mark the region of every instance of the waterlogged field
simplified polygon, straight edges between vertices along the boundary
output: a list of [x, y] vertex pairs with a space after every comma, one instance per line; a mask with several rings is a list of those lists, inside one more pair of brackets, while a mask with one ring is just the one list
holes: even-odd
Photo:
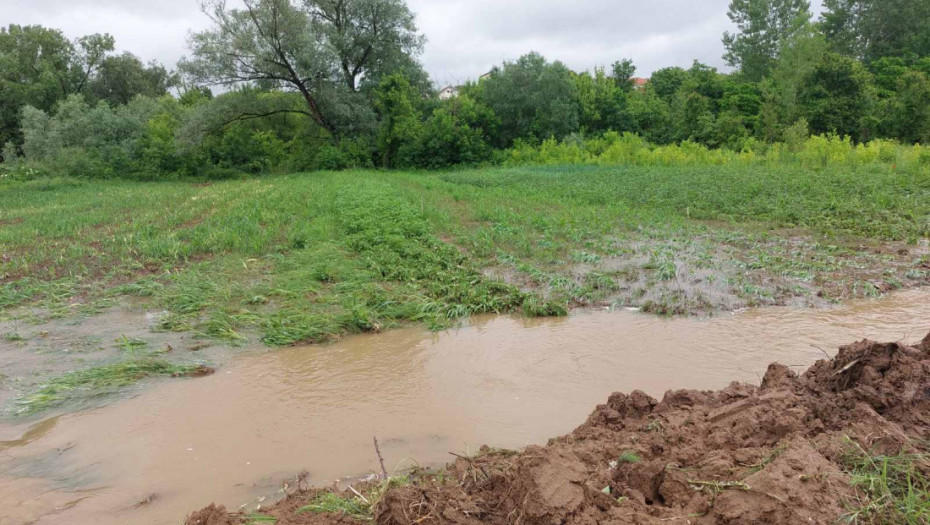
[[472, 313], [516, 312], [531, 316], [563, 315], [577, 307], [633, 307], [661, 315], [703, 315], [750, 306], [789, 304], [815, 306], [930, 283], [930, 175], [896, 172], [892, 167], [830, 168], [815, 172], [801, 167], [710, 166], [706, 167], [545, 167], [477, 170], [445, 173], [351, 172], [305, 174], [203, 184], [46, 180], [0, 186], [0, 344], [23, 349], [43, 348], [75, 370], [48, 367], [24, 377], [0, 377], [0, 382], [17, 393], [16, 412], [34, 413], [94, 391], [99, 384], [120, 386], [151, 375], [183, 375], [199, 364], [137, 334], [138, 348], [124, 352], [127, 341], [99, 341], [77, 357], [60, 355], [43, 343], [43, 326], [102, 315], [127, 302], [150, 313], [154, 332], [189, 334], [228, 346], [259, 342], [272, 346], [330, 341], [346, 334], [381, 330], [413, 321], [441, 329]]

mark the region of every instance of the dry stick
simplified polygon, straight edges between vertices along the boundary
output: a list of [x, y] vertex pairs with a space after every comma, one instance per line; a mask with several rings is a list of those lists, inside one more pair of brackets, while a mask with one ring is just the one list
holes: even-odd
[[348, 487], [352, 492], [366, 503], [366, 504], [370, 504], [369, 500], [363, 495], [353, 487], [349, 484]]
[[810, 344], [810, 346], [819, 350], [825, 355], [828, 361], [833, 359], [829, 354], [829, 353], [822, 348], [816, 345], [812, 344]]
[[462, 459], [466, 460], [473, 468], [477, 467], [490, 482], [491, 477], [483, 465], [478, 464], [471, 458], [451, 452], [449, 454]]
[[384, 480], [388, 479], [388, 475], [382, 455], [379, 446], [378, 441], [376, 436], [374, 436], [373, 439], [375, 449], [380, 465], [382, 471], [382, 475]]

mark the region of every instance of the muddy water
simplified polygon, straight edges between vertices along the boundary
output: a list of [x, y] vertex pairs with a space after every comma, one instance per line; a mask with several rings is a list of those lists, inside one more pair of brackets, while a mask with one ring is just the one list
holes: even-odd
[[571, 431], [613, 391], [643, 390], [657, 397], [670, 388], [718, 389], [735, 380], [758, 382], [772, 360], [805, 368], [839, 345], [861, 338], [919, 340], [930, 328], [930, 290], [914, 290], [876, 301], [862, 302], [831, 310], [766, 309], [706, 320], [664, 320], [628, 312], [583, 313], [564, 319], [532, 320], [503, 317], [477, 319], [468, 327], [437, 334], [414, 328], [349, 339], [332, 346], [295, 348], [238, 359], [210, 378], [156, 384], [137, 397], [103, 408], [42, 421], [30, 429], [0, 427], [0, 458], [0, 524], [59, 523], [86, 524], [129, 523], [178, 524], [187, 512], [214, 500], [233, 508], [272, 499], [281, 481], [306, 468], [315, 484], [327, 484], [342, 476], [364, 474], [378, 468], [370, 437], [378, 435], [389, 468], [447, 462], [450, 451], [469, 453], [485, 443], [501, 447], [520, 447]]

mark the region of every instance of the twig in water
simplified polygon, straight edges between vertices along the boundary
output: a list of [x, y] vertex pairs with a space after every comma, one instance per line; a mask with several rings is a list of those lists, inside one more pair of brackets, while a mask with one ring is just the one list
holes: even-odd
[[373, 439], [375, 449], [380, 465], [382, 472], [382, 479], [388, 479], [388, 475], [387, 471], [385, 467], [385, 463], [379, 447], [378, 441], [376, 436], [374, 436]]
[[832, 360], [832, 359], [829, 354], [825, 350], [818, 346], [813, 344], [810, 344], [810, 346], [819, 350], [826, 356], [827, 360]]

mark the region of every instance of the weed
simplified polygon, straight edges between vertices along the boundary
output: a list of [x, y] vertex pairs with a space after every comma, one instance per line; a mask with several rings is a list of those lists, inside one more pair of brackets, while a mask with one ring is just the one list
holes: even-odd
[[297, 509], [298, 514], [306, 512], [340, 514], [345, 515], [360, 520], [369, 521], [373, 519], [371, 515], [372, 509], [372, 502], [359, 496], [353, 497], [344, 497], [331, 492], [327, 492], [318, 496], [307, 505]]
[[749, 468], [749, 473], [750, 475], [761, 471], [781, 455], [786, 449], [786, 445], [780, 445], [773, 450], [760, 461], [757, 463], [743, 466]]
[[847, 448], [842, 460], [852, 479], [852, 485], [861, 491], [861, 496], [857, 501], [848, 503], [849, 511], [845, 518], [847, 522], [857, 524], [889, 525], [893, 524], [924, 525], [930, 521], [930, 481], [927, 477], [926, 473], [930, 464], [930, 454], [908, 454], [904, 453], [894, 456], [874, 455], [866, 451], [855, 441], [847, 439]]
[[162, 376], [180, 376], [187, 375], [195, 371], [197, 367], [174, 365], [166, 361], [147, 356], [88, 369], [75, 371], [53, 379], [37, 391], [19, 400], [20, 414], [33, 414], [69, 402], [81, 401], [109, 394], [119, 389], [133, 384], [147, 377]]
[[354, 495], [340, 495], [330, 492], [324, 492], [318, 495], [306, 505], [296, 510], [298, 514], [307, 512], [339, 514], [351, 517], [361, 521], [372, 521], [374, 508], [383, 496], [389, 489], [409, 484], [409, 478], [390, 478], [373, 487], [364, 493], [358, 492], [350, 488]]
[[262, 525], [269, 524], [273, 525], [278, 521], [274, 517], [258, 513], [253, 513], [243, 517], [242, 519], [245, 520], [246, 525]]
[[147, 347], [149, 345], [145, 340], [137, 338], [129, 338], [123, 335], [115, 341], [123, 352], [130, 353], [134, 353]]
[[617, 459], [618, 464], [631, 463], [637, 463], [641, 461], [641, 457], [633, 451], [627, 451], [619, 456], [618, 461]]

